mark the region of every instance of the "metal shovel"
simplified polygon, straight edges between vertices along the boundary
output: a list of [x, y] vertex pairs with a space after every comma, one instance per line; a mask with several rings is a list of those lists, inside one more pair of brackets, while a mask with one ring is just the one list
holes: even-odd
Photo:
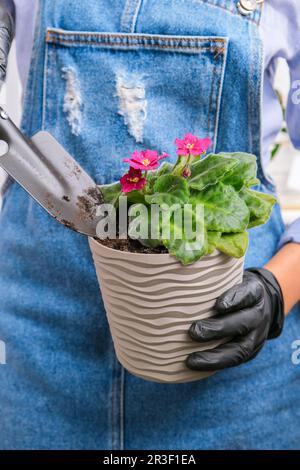
[[60, 223], [73, 230], [92, 237], [96, 236], [96, 227], [99, 220], [99, 207], [103, 202], [103, 197], [99, 188], [91, 178], [66, 151], [48, 132], [42, 131], [34, 135], [31, 139], [27, 139], [9, 118], [6, 112], [0, 106], [0, 166], [15, 180], [51, 215]]

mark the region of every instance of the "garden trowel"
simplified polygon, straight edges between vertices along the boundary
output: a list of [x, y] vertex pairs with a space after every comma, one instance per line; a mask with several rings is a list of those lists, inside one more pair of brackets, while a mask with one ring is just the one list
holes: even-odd
[[99, 209], [103, 201], [102, 193], [97, 185], [91, 178], [54, 138], [48, 132], [40, 131], [30, 139], [26, 138], [10, 119], [5, 111], [0, 106], [0, 166], [16, 181], [51, 215], [59, 222], [69, 228], [92, 237], [96, 235], [96, 227], [99, 220]]

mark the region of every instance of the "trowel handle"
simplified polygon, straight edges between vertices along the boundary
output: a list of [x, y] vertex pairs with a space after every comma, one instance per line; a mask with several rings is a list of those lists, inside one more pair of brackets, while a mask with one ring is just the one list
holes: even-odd
[[8, 116], [5, 110], [0, 106], [0, 166], [1, 164], [1, 157], [8, 153], [13, 153], [21, 147], [22, 151], [27, 150], [29, 143], [18, 128]]
[[30, 192], [30, 188], [32, 184], [37, 185], [42, 184], [44, 189], [48, 184], [53, 183], [50, 178], [50, 172], [57, 177], [55, 170], [50, 167], [46, 169], [43, 163], [44, 157], [31, 140], [26, 137], [8, 116], [6, 112], [0, 106], [0, 166], [16, 181], [25, 189]]

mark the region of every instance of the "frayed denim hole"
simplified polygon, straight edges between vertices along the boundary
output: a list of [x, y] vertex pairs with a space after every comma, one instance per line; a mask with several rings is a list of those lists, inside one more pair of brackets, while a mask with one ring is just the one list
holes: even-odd
[[63, 111], [67, 116], [67, 120], [70, 126], [72, 134], [78, 136], [81, 130], [82, 114], [82, 98], [81, 94], [80, 85], [75, 69], [72, 67], [62, 67], [62, 76], [66, 82], [66, 89], [64, 97]]
[[145, 86], [143, 82], [144, 75], [131, 74], [122, 72], [118, 72], [116, 75], [116, 95], [119, 100], [119, 105], [118, 114], [123, 116], [125, 124], [127, 125], [129, 134], [133, 136], [138, 143], [143, 142], [143, 135], [144, 125], [147, 118], [147, 103]]

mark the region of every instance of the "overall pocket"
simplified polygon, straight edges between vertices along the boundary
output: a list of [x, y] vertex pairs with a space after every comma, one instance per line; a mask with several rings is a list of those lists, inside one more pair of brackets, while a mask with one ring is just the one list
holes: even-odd
[[125, 168], [121, 160], [135, 149], [154, 148], [174, 155], [174, 139], [190, 131], [202, 137], [209, 136], [216, 147], [219, 112], [228, 43], [228, 38], [212, 37], [161, 35], [131, 33], [77, 32], [58, 29], [47, 29], [46, 41], [43, 116], [43, 127], [53, 134], [100, 184], [118, 179]]

